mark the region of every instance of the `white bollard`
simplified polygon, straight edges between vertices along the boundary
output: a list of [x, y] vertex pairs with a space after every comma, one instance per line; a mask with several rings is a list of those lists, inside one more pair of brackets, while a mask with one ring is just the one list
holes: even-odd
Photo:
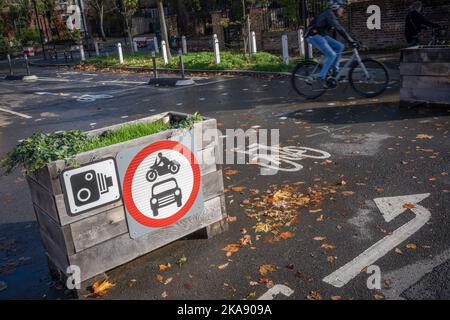
[[187, 54], [187, 43], [185, 35], [184, 37], [183, 35], [181, 39], [182, 41], [182, 52], [183, 54]]
[[221, 59], [220, 58], [220, 54], [219, 41], [217, 35], [218, 34], [214, 34], [213, 36], [214, 50], [214, 54], [215, 62], [216, 64], [220, 64]]
[[79, 46], [80, 52], [81, 61], [84, 61], [85, 59], [85, 54], [83, 45], [82, 44]]
[[309, 59], [313, 59], [313, 48], [312, 44], [308, 44], [308, 51]]
[[138, 46], [137, 42], [133, 40], [133, 50], [134, 52], [138, 52]]
[[287, 35], [283, 35], [282, 38], [282, 47], [283, 63], [287, 65], [289, 64], [289, 54], [288, 39]]
[[123, 64], [123, 56], [121, 43], [118, 43], [117, 46], [118, 51], [119, 63], [122, 64]]
[[251, 52], [252, 54], [256, 54], [257, 53], [256, 36], [255, 32], [251, 32]]
[[299, 29], [298, 32], [298, 36], [299, 52], [301, 57], [304, 57], [305, 55], [305, 51], [304, 34], [303, 29]]
[[155, 52], [159, 54], [159, 50], [158, 41], [157, 37], [155, 36], [153, 40], [154, 46], [154, 48]]
[[168, 63], [167, 46], [165, 41], [163, 41], [165, 40], [161, 41], [161, 47], [164, 63], [164, 65], [167, 65]]
[[97, 41], [94, 41], [94, 45], [96, 56], [99, 57], [100, 55], [99, 46]]

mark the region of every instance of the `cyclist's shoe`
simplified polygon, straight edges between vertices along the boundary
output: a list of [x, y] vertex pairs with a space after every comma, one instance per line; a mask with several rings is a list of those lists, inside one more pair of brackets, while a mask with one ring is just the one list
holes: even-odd
[[336, 78], [338, 76], [339, 72], [340, 71], [336, 69], [332, 69], [331, 74], [330, 72], [331, 77]]

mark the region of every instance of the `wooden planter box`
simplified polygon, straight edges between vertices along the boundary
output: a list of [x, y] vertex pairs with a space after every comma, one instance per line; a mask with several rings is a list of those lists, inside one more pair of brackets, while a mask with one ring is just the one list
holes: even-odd
[[[60, 160], [49, 163], [43, 168], [27, 176], [27, 178], [43, 244], [49, 261], [51, 273], [65, 279], [68, 265], [78, 265], [81, 271], [81, 281], [84, 281], [116, 267], [199, 230], [204, 230], [208, 237], [227, 230], [223, 178], [222, 173], [211, 157], [215, 157], [216, 140], [212, 137], [210, 141], [203, 141], [198, 147], [198, 154], [209, 160], [200, 163], [201, 186], [203, 194], [204, 207], [201, 213], [184, 218], [169, 226], [161, 228], [150, 234], [134, 239], [130, 237], [126, 218], [124, 205], [122, 200], [87, 211], [78, 215], [70, 215], [64, 197], [60, 176], [61, 172], [70, 167], [72, 162]], [[175, 136], [188, 134], [189, 129], [178, 129], [166, 131], [83, 153], [75, 156], [75, 161], [81, 165], [116, 156], [121, 150], [141, 146], [145, 146], [157, 141], [170, 139]], [[150, 122], [161, 119], [167, 122], [186, 118], [186, 114], [169, 112], [127, 123]], [[216, 119], [207, 119], [194, 125], [194, 129], [216, 129]], [[105, 131], [119, 128], [122, 124], [88, 132], [91, 135], [98, 135]]]
[[402, 55], [400, 68], [401, 82], [400, 99], [403, 104], [408, 105], [408, 103], [423, 102], [435, 104], [450, 104], [450, 71], [450, 47], [444, 48], [422, 48], [410, 48], [402, 50]]

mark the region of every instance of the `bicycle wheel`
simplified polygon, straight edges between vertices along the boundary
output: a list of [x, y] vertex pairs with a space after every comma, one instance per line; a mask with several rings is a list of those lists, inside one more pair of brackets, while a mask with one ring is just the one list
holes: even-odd
[[307, 99], [315, 99], [323, 95], [326, 91], [319, 82], [320, 76], [321, 65], [316, 62], [310, 61], [306, 61], [298, 64], [292, 72], [291, 83], [295, 91], [300, 95]]
[[384, 64], [372, 59], [363, 59], [361, 64], [354, 64], [351, 68], [349, 72], [349, 81], [352, 88], [357, 92], [363, 96], [369, 98], [377, 96], [383, 93], [386, 89], [389, 83], [389, 74], [387, 69]]

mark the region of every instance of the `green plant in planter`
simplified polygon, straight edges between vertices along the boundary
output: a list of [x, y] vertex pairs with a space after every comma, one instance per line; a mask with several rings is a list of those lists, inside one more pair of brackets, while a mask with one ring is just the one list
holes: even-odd
[[[123, 142], [160, 132], [165, 130], [172, 129], [191, 128], [196, 122], [203, 121], [203, 117], [200, 114], [196, 113], [178, 122], [166, 123], [162, 120], [158, 120], [150, 123], [138, 123], [125, 125], [114, 131], [106, 131], [98, 136], [90, 136], [85, 132], [78, 130], [72, 130], [48, 134], [42, 132], [38, 132], [23, 140], [0, 161], [0, 167], [3, 168], [3, 174], [7, 175], [11, 173], [18, 167], [23, 167], [24, 173], [30, 173], [42, 168], [48, 163], [58, 160], [65, 159], [70, 159], [77, 154]], [[72, 164], [76, 167], [76, 162]]]

